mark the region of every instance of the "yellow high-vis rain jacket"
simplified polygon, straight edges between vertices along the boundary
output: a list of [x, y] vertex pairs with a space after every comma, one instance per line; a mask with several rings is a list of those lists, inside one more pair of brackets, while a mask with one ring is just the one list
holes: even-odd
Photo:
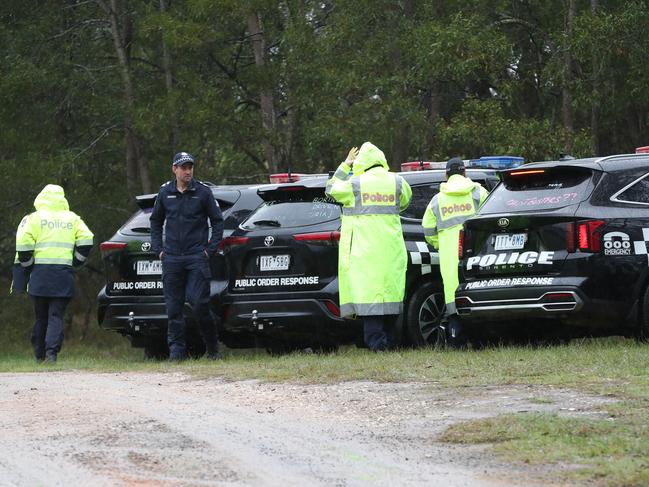
[[443, 282], [447, 314], [456, 314], [455, 297], [455, 292], [459, 284], [458, 270], [459, 260], [458, 250], [460, 230], [467, 219], [475, 214], [488, 195], [488, 191], [479, 184], [462, 175], [454, 174], [449, 177], [447, 182], [441, 184], [439, 193], [433, 197], [425, 212], [422, 224], [427, 242], [439, 251], [440, 266]]
[[30, 295], [49, 297], [72, 297], [74, 289], [74, 278], [71, 266], [85, 262], [93, 242], [93, 234], [78, 215], [70, 211], [63, 188], [57, 185], [47, 184], [35, 199], [34, 204], [36, 211], [24, 217], [19, 225], [16, 236], [16, 249], [21, 267], [31, 270], [28, 290]]
[[401, 314], [403, 308], [407, 255], [400, 220], [399, 213], [407, 208], [413, 193], [407, 182], [397, 174], [389, 172], [389, 168], [383, 152], [367, 141], [361, 147], [353, 166], [353, 174], [347, 162], [342, 163], [328, 183], [326, 193], [342, 205], [341, 236], [339, 244], [339, 292], [342, 317]]

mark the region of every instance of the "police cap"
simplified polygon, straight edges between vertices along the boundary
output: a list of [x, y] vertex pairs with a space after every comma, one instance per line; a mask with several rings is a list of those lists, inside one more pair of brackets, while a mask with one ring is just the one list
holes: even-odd
[[174, 156], [172, 164], [176, 166], [182, 165], [188, 163], [194, 164], [194, 159], [192, 155], [187, 152], [179, 152]]
[[459, 174], [464, 174], [465, 168], [464, 162], [461, 158], [454, 157], [449, 160], [446, 165], [446, 172], [448, 175]]

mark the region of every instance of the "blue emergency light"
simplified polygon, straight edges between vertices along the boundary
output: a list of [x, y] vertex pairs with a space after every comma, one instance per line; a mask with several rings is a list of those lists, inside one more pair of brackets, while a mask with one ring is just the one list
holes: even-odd
[[515, 168], [523, 164], [525, 158], [517, 156], [483, 156], [478, 159], [472, 159], [468, 161], [468, 167], [474, 168], [491, 169], [495, 169], [499, 170]]

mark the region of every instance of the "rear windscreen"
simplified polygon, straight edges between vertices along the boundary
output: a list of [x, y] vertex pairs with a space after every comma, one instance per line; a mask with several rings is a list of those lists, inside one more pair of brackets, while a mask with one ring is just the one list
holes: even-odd
[[146, 235], [150, 234], [150, 216], [153, 208], [149, 208], [136, 212], [120, 229], [120, 233], [127, 235]]
[[558, 167], [543, 169], [527, 169], [505, 173], [503, 177], [503, 181], [491, 194], [480, 211], [481, 214], [556, 209], [579, 203], [588, 197], [592, 188], [590, 182], [593, 177], [593, 171], [587, 168], [575, 167]]
[[276, 227], [288, 228], [322, 223], [339, 218], [341, 213], [340, 206], [327, 197], [315, 197], [308, 201], [268, 201], [263, 203], [246, 221], [241, 224], [241, 227], [248, 230], [255, 228], [267, 227], [271, 228]]

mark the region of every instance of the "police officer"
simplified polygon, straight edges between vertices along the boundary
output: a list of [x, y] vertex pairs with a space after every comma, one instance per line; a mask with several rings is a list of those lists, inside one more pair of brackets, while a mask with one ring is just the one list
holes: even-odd
[[451, 158], [446, 165], [446, 172], [447, 182], [440, 185], [440, 192], [433, 197], [425, 212], [422, 224], [427, 242], [439, 251], [440, 267], [443, 281], [448, 329], [447, 338], [449, 346], [456, 348], [465, 348], [467, 342], [455, 304], [455, 291], [459, 284], [458, 271], [459, 258], [458, 254], [459, 234], [465, 220], [474, 215], [487, 197], [488, 193], [479, 183], [475, 183], [465, 176], [465, 166], [463, 160], [459, 158]]
[[339, 246], [339, 291], [341, 316], [345, 317], [360, 316], [363, 322], [365, 343], [371, 351], [382, 351], [394, 347], [393, 327], [396, 319], [403, 309], [407, 255], [400, 220], [399, 213], [407, 208], [412, 194], [411, 189], [407, 182], [397, 174], [390, 172], [384, 153], [370, 142], [366, 142], [358, 149], [352, 148], [347, 158], [338, 168], [328, 183], [326, 193], [342, 205], [342, 222]]
[[[159, 255], [162, 262], [163, 284], [168, 317], [168, 342], [171, 360], [182, 360], [187, 357], [186, 326], [182, 310], [187, 299], [199, 325], [206, 348], [207, 358], [218, 359], [218, 341], [216, 324], [209, 311], [210, 277], [209, 259], [217, 250], [223, 234], [223, 220], [221, 212], [210, 189], [205, 185], [193, 178], [194, 157], [186, 152], [180, 152], [173, 157], [172, 168], [175, 178], [161, 186], [150, 218], [152, 250]], [[165, 239], [163, 245], [162, 232], [165, 223]], [[211, 239], [209, 233], [208, 219], [211, 225]]]
[[73, 266], [81, 266], [86, 260], [93, 245], [93, 234], [79, 216], [71, 212], [62, 187], [48, 183], [35, 199], [34, 204], [36, 211], [24, 217], [19, 225], [16, 236], [16, 264], [14, 268], [13, 292], [17, 293], [27, 291], [32, 300], [35, 314], [35, 322], [31, 339], [36, 360], [54, 363], [61, 349], [64, 337], [63, 328], [63, 318], [66, 307], [74, 293], [74, 279]]

